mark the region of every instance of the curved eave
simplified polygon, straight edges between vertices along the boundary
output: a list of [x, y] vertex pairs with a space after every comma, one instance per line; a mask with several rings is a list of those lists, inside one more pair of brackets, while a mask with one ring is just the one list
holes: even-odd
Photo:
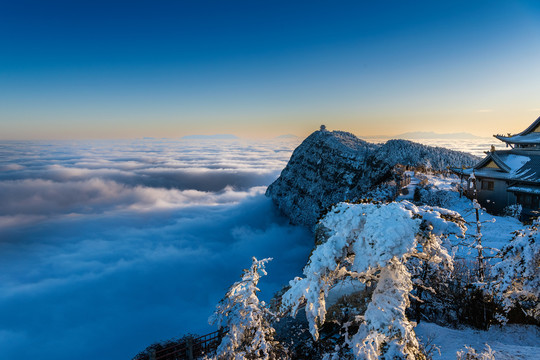
[[511, 143], [515, 144], [514, 139], [513, 141], [512, 137], [507, 137], [499, 135], [492, 135], [499, 140], [507, 143]]
[[[504, 142], [515, 144], [519, 142], [513, 142], [516, 140], [511, 140], [514, 138], [527, 135], [533, 132], [536, 128], [540, 126], [540, 117], [538, 117], [532, 124], [523, 131], [517, 134], [510, 136], [492, 135], [496, 138]], [[538, 142], [529, 142], [520, 140], [519, 143], [521, 144], [525, 144], [536, 143]]]
[[518, 185], [513, 185], [515, 186], [508, 187], [507, 191], [512, 192], [519, 192], [533, 194], [540, 194], [540, 187], [536, 186]]
[[537, 144], [540, 142], [537, 140], [528, 140], [516, 139], [515, 137], [519, 136], [520, 135], [516, 135], [511, 137], [507, 137], [499, 135], [492, 135], [497, 139], [506, 143], [519, 145], [520, 144]]

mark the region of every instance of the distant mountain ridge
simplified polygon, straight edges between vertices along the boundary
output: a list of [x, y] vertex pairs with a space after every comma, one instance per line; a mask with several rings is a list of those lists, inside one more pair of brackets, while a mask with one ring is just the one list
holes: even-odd
[[192, 140], [212, 139], [217, 140], [230, 140], [239, 139], [239, 137], [235, 135], [231, 134], [216, 134], [212, 135], [189, 135], [181, 137], [181, 139]]
[[286, 134], [275, 137], [274, 139], [281, 140], [293, 140], [300, 139], [300, 137], [296, 135], [292, 134]]
[[409, 132], [391, 136], [387, 135], [374, 136], [370, 136], [362, 137], [364, 139], [478, 139], [483, 137], [472, 134], [464, 132], [454, 133], [438, 133], [429, 131], [417, 131], [415, 132]]

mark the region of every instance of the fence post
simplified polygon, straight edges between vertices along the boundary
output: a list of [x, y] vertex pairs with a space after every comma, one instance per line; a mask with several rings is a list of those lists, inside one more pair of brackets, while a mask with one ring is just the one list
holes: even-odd
[[187, 341], [187, 350], [188, 360], [194, 360], [193, 351], [193, 340], [192, 338], [188, 338]]

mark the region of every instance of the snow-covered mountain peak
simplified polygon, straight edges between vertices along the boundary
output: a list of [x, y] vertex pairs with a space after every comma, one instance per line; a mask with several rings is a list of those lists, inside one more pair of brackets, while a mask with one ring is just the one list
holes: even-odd
[[390, 179], [395, 165], [428, 166], [435, 170], [444, 170], [448, 166], [471, 166], [479, 160], [472, 155], [442, 148], [432, 147], [405, 140], [391, 140], [384, 144], [369, 143], [348, 132], [340, 131], [330, 131], [323, 128], [309, 135], [295, 150], [289, 162], [277, 180], [269, 186], [266, 193], [289, 219], [292, 223], [313, 226], [318, 220], [323, 211], [333, 204], [346, 200], [352, 201], [367, 197], [373, 189]]

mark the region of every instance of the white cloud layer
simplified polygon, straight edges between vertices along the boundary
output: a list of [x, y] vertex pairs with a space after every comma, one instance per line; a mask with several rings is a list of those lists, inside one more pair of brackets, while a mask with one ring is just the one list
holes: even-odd
[[312, 237], [306, 229], [291, 226], [277, 214], [271, 202], [262, 195], [266, 185], [275, 178], [288, 159], [294, 144], [280, 143], [255, 144], [235, 142], [204, 143], [143, 140], [133, 142], [39, 143], [17, 142], [3, 143], [0, 164], [0, 283], [0, 358], [43, 359], [128, 359], [152, 342], [192, 332], [202, 333], [212, 330], [206, 323], [206, 319], [226, 289], [250, 263], [251, 256], [276, 258], [268, 267], [269, 275], [261, 285], [262, 297], [267, 299], [294, 275], [299, 273], [312, 247]]

